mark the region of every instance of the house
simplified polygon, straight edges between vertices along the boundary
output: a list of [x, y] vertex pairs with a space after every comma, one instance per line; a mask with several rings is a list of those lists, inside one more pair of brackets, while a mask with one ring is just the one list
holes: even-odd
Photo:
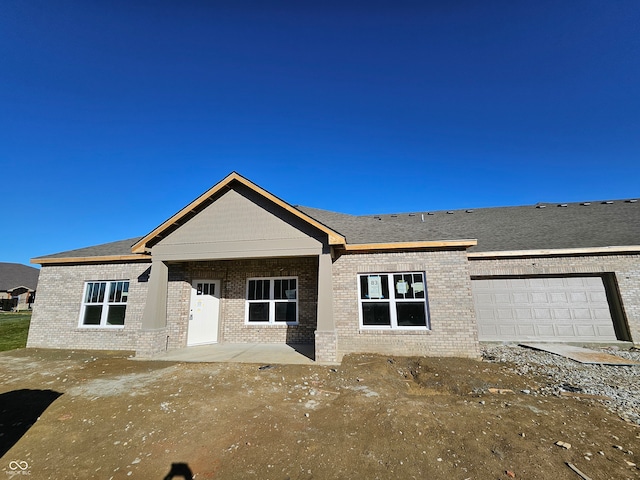
[[346, 354], [359, 351], [392, 354], [479, 357], [480, 342], [550, 341], [588, 343], [640, 342], [640, 205], [635, 199], [610, 201], [444, 211], [424, 211], [394, 215], [356, 216], [292, 205], [234, 172], [144, 236], [36, 258], [31, 261], [42, 266], [27, 347], [134, 350], [139, 357], [214, 342], [314, 344], [316, 361], [338, 361]]
[[30, 309], [35, 297], [36, 290], [38, 282], [39, 270], [33, 267], [16, 263], [0, 262], [0, 310], [9, 311], [13, 311], [26, 310]]

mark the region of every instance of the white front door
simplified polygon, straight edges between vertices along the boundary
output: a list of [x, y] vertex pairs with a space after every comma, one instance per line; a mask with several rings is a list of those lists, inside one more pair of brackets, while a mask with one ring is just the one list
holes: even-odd
[[213, 343], [217, 343], [218, 333], [219, 305], [220, 297], [220, 280], [194, 280], [192, 284], [190, 308], [187, 341], [187, 345], [193, 345]]

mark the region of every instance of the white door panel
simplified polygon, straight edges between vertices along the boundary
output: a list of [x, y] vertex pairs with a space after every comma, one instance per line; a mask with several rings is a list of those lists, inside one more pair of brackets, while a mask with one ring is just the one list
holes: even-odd
[[192, 285], [187, 340], [187, 345], [195, 345], [212, 343], [216, 343], [218, 338], [219, 309], [220, 295], [220, 280], [194, 280]]

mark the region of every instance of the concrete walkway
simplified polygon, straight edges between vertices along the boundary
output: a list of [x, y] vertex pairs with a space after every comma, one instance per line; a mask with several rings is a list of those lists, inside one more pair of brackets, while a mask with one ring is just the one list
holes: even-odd
[[209, 345], [193, 346], [167, 352], [153, 356], [150, 360], [157, 360], [187, 362], [232, 362], [266, 364], [314, 364], [314, 345], [261, 344], [213, 344]]

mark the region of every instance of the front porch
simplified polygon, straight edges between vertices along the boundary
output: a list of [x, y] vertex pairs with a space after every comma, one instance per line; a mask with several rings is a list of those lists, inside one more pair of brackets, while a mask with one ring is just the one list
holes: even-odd
[[226, 343], [195, 346], [160, 353], [154, 356], [153, 360], [184, 362], [193, 362], [210, 363], [225, 362], [252, 363], [264, 365], [279, 364], [315, 364], [314, 357], [314, 345], [304, 344], [298, 345], [251, 343], [237, 344]]

